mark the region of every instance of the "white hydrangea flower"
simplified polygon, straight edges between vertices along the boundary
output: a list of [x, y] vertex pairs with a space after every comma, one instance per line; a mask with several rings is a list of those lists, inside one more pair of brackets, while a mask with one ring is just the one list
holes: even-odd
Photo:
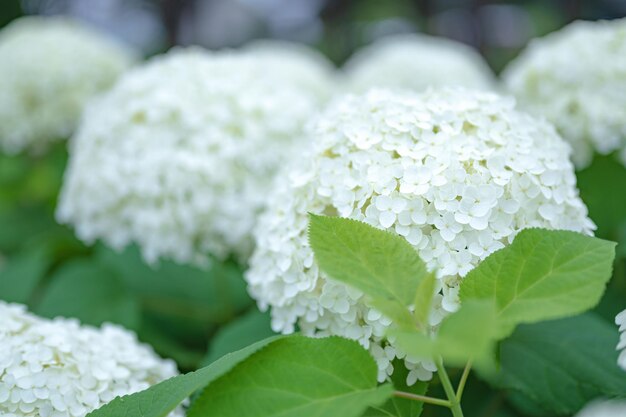
[[525, 51], [507, 67], [503, 75], [507, 88], [531, 111], [546, 118], [554, 124], [559, 132], [574, 147], [573, 160], [578, 168], [584, 168], [592, 161], [594, 150], [602, 154], [621, 151], [622, 159], [626, 165], [626, 18], [612, 21], [577, 21], [554, 33], [542, 38], [533, 40]]
[[620, 336], [620, 340], [617, 347], [618, 350], [621, 351], [618, 360], [618, 364], [622, 369], [626, 370], [626, 310], [625, 310], [616, 316], [616, 323], [619, 327]]
[[461, 43], [443, 38], [424, 35], [411, 34], [385, 37], [358, 51], [345, 65], [348, 88], [354, 92], [363, 92], [374, 87], [380, 87], [398, 89], [408, 89], [421, 92], [429, 87], [458, 86], [477, 89], [492, 89], [495, 83], [493, 73], [479, 53], [472, 48]]
[[[0, 302], [0, 415], [15, 417], [81, 417], [109, 402], [116, 397], [141, 391], [178, 373], [174, 361], [160, 359], [149, 346], [139, 343], [134, 333], [112, 324], [104, 324], [101, 329], [89, 326], [81, 326], [76, 320], [59, 318], [52, 320], [44, 319], [28, 313], [23, 305]], [[183, 416], [182, 410], [176, 410], [170, 416]]]
[[251, 231], [271, 184], [275, 170], [286, 162], [303, 139], [302, 128], [306, 120], [322, 106], [332, 90], [332, 69], [329, 63], [309, 59], [305, 54], [254, 49], [250, 52], [225, 51], [215, 53], [192, 48], [175, 50], [127, 73], [114, 88], [88, 109], [77, 134], [72, 138], [69, 168], [66, 174], [57, 214], [58, 221], [74, 224], [78, 237], [88, 242], [100, 238], [114, 248], [121, 248], [133, 242], [138, 243], [146, 260], [152, 263], [160, 258], [171, 258], [179, 262], [200, 264], [206, 261], [208, 253], [221, 258], [233, 254], [243, 261], [250, 255], [253, 241]]
[[562, 229], [591, 233], [595, 226], [587, 217], [587, 209], [579, 197], [572, 165], [568, 158], [570, 149], [549, 124], [517, 111], [513, 99], [453, 88], [416, 94], [373, 90], [361, 96], [348, 96], [333, 103], [312, 127], [314, 148], [308, 163], [301, 162], [278, 180], [267, 210], [262, 216], [255, 231], [257, 246], [246, 276], [250, 292], [262, 309], [272, 308], [273, 330], [288, 333], [294, 331], [296, 323], [306, 335], [339, 335], [357, 340], [376, 357], [381, 380], [394, 371], [390, 363], [394, 357], [405, 358], [410, 371], [409, 382], [428, 379], [435, 369], [433, 364], [407, 357], [383, 338], [391, 321], [364, 303], [360, 292], [327, 278], [318, 268], [307, 240], [308, 212], [353, 218], [401, 235], [418, 251], [430, 270], [436, 270], [439, 284], [430, 323], [436, 327], [441, 319], [458, 308], [458, 286], [461, 279], [486, 256], [510, 243], [521, 229], [531, 227]]
[[0, 151], [16, 153], [25, 149], [39, 151], [53, 141], [67, 138], [74, 130], [86, 102], [96, 94], [110, 87], [118, 76], [134, 62], [135, 56], [131, 51], [90, 28], [65, 18], [51, 17], [24, 17], [13, 22], [0, 32], [0, 121]]
[[581, 411], [574, 417], [619, 417], [626, 416], [626, 402], [614, 400], [615, 401], [595, 401], [588, 405]]

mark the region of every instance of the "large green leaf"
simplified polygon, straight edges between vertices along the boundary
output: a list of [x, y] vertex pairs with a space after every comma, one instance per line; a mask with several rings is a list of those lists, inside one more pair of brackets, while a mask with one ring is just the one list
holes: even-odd
[[399, 324], [409, 325], [418, 324], [407, 308], [414, 303], [420, 283], [428, 274], [425, 265], [411, 245], [400, 236], [380, 230], [361, 222], [344, 218], [310, 215], [309, 240], [319, 266], [334, 279], [359, 289], [369, 297], [371, 305]]
[[[369, 408], [361, 417], [420, 417], [424, 404], [421, 402], [393, 396], [387, 402], [380, 406]], [[425, 395], [428, 388], [428, 382], [417, 381], [414, 385], [408, 386], [406, 382], [409, 371], [406, 367], [403, 360], [396, 359], [393, 364], [394, 370], [391, 379], [395, 390], [406, 392], [418, 395]]]
[[255, 308], [245, 315], [226, 325], [219, 330], [215, 336], [211, 339], [209, 352], [203, 360], [203, 364], [209, 364], [228, 353], [238, 350], [255, 342], [274, 335], [274, 333], [271, 328], [269, 314], [261, 312]]
[[92, 261], [88, 260], [75, 260], [64, 265], [54, 275], [40, 302], [33, 311], [43, 316], [50, 317], [62, 316], [78, 318], [84, 324], [99, 325], [105, 322], [115, 322], [133, 330], [138, 328], [140, 318], [139, 311], [139, 306], [136, 300], [114, 274]]
[[319, 417], [326, 416], [359, 417], [370, 406], [376, 406], [385, 402], [392, 394], [392, 385], [377, 386], [377, 369], [374, 360], [357, 342], [337, 337], [314, 339], [296, 335], [276, 341], [249, 358], [227, 374], [207, 387], [194, 403], [188, 413], [188, 417]]
[[185, 400], [195, 392], [201, 389], [230, 371], [238, 364], [259, 350], [281, 338], [281, 336], [276, 336], [256, 343], [246, 348], [225, 356], [208, 366], [197, 371], [175, 377], [162, 382], [138, 393], [122, 397], [118, 397], [106, 405], [87, 415], [91, 417], [165, 417]]
[[27, 251], [21, 252], [0, 267], [0, 299], [10, 302], [14, 302], [28, 304], [35, 289], [44, 276], [52, 261], [49, 251], [44, 247], [37, 247]]
[[444, 319], [435, 337], [429, 337], [413, 329], [405, 327], [391, 331], [391, 337], [395, 338], [397, 346], [407, 353], [413, 356], [434, 359], [441, 356], [447, 365], [458, 366], [464, 366], [468, 360], [472, 360], [480, 367], [486, 371], [491, 369], [493, 348], [495, 340], [495, 313], [491, 304], [484, 301], [469, 300], [463, 304], [457, 312]]
[[513, 335], [501, 343], [501, 370], [497, 379], [497, 385], [504, 388], [517, 390], [547, 410], [560, 415], [574, 413], [590, 400], [599, 397], [624, 397], [626, 393], [626, 373], [617, 366], [618, 352], [614, 349], [618, 341], [618, 334], [614, 325], [608, 323], [591, 313], [576, 317], [528, 325], [520, 326]]
[[500, 337], [504, 337], [511, 333], [515, 326], [522, 323], [529, 323], [575, 315], [591, 308], [598, 303], [611, 276], [615, 243], [567, 231], [552, 231], [540, 229], [526, 229], [519, 233], [512, 244], [492, 254], [468, 274], [461, 285], [460, 296], [463, 303], [469, 300], [489, 300], [495, 304]]

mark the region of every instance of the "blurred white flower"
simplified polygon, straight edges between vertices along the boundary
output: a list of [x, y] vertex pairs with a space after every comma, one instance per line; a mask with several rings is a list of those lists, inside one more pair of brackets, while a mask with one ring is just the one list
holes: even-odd
[[253, 242], [251, 231], [259, 211], [265, 202], [276, 170], [290, 159], [304, 139], [301, 131], [306, 120], [319, 109], [332, 91], [332, 68], [328, 63], [294, 51], [270, 52], [267, 45], [263, 52], [210, 52], [195, 48], [175, 50], [127, 73], [112, 90], [88, 108], [80, 128], [71, 141], [70, 159], [57, 212], [58, 221], [74, 224], [78, 237], [88, 242], [100, 239], [117, 249], [134, 242], [139, 245], [146, 260], [151, 263], [160, 258], [171, 258], [179, 262], [203, 264], [210, 253], [222, 259], [232, 254], [244, 262], [250, 254]]
[[77, 22], [65, 18], [24, 17], [13, 22], [0, 32], [0, 121], [0, 151], [16, 153], [25, 149], [40, 151], [53, 141], [67, 138], [74, 130], [79, 120], [84, 105], [93, 96], [111, 86], [119, 75], [134, 62], [135, 56], [130, 50], [92, 29]]
[[620, 340], [617, 347], [618, 350], [621, 351], [618, 358], [618, 364], [622, 369], [626, 370], [626, 310], [617, 315], [615, 322], [619, 327], [620, 336]]
[[[44, 319], [28, 313], [23, 305], [0, 302], [0, 395], [0, 416], [63, 417], [81, 417], [120, 396], [140, 391], [178, 374], [174, 361], [160, 359], [149, 346], [140, 344], [134, 334], [116, 325], [106, 324], [100, 329], [88, 326], [81, 326], [76, 320], [59, 318], [52, 320]], [[170, 416], [183, 416], [182, 410], [176, 410]]]
[[591, 162], [594, 151], [603, 154], [620, 151], [623, 160], [626, 164], [626, 18], [612, 21], [577, 21], [554, 33], [531, 42], [525, 51], [505, 69], [503, 76], [508, 89], [520, 99], [520, 103], [536, 114], [545, 117], [555, 125], [562, 136], [571, 143], [574, 150], [572, 157], [577, 168], [583, 168]]
[[355, 92], [363, 92], [373, 87], [379, 87], [399, 89], [408, 89], [420, 92], [429, 87], [458, 86], [479, 89], [492, 89], [495, 83], [494, 75], [479, 53], [469, 46], [444, 38], [413, 34], [384, 37], [374, 43], [359, 50], [345, 65], [348, 88]]
[[[391, 359], [406, 357], [383, 340], [390, 321], [364, 304], [361, 293], [326, 277], [317, 267], [307, 240], [308, 212], [353, 218], [401, 235], [417, 250], [429, 269], [436, 271], [439, 283], [430, 322], [434, 327], [448, 314], [458, 308], [458, 285], [463, 276], [488, 255], [510, 243], [521, 229], [531, 227], [573, 230], [590, 234], [594, 227], [578, 194], [572, 165], [568, 158], [569, 147], [557, 134], [552, 126], [515, 110], [514, 100], [493, 94], [452, 89], [416, 94], [373, 90], [362, 96], [348, 96], [333, 103], [323, 114], [312, 129], [313, 149], [308, 161], [298, 161], [290, 171], [279, 176], [267, 210], [262, 216], [255, 231], [257, 246], [246, 277], [250, 292], [263, 310], [271, 306], [274, 331], [292, 333], [297, 323], [306, 335], [341, 335], [357, 340], [377, 358], [381, 379], [392, 372]], [[417, 358], [406, 358], [410, 371], [409, 380], [427, 379], [434, 369], [432, 363], [419, 362]]]
[[626, 402], [622, 401], [612, 400], [614, 401], [595, 401], [586, 406], [583, 410], [578, 413], [575, 417], [619, 417], [626, 416]]

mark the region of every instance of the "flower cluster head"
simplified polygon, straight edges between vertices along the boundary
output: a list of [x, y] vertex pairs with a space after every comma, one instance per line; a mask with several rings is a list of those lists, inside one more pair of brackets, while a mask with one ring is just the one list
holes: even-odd
[[618, 360], [619, 365], [622, 369], [626, 370], [626, 310], [617, 315], [616, 319], [616, 323], [619, 327], [620, 335], [620, 340], [617, 349], [621, 351]]
[[477, 51], [461, 43], [443, 38], [413, 34], [411, 35], [399, 35], [386, 37], [358, 51], [345, 65], [345, 70], [349, 89], [354, 92], [363, 92], [371, 88], [378, 87], [398, 89], [407, 89], [420, 92], [430, 87], [458, 86], [477, 89], [492, 89], [494, 82], [493, 73]]
[[25, 17], [15, 21], [0, 32], [0, 121], [0, 151], [16, 153], [26, 149], [37, 152], [46, 147], [50, 142], [66, 138], [74, 131], [86, 102], [95, 95], [109, 88], [118, 76], [134, 62], [135, 57], [132, 52], [103, 35], [77, 22], [57, 17]]
[[591, 22], [583, 21], [574, 22], [557, 32], [531, 42], [527, 49], [505, 69], [504, 76], [507, 87], [529, 111], [545, 117], [554, 124], [559, 132], [574, 147], [573, 160], [578, 168], [583, 168], [591, 162], [594, 151], [603, 154], [620, 151], [622, 159], [626, 165], [626, 19]]
[[255, 231], [257, 245], [246, 276], [251, 294], [263, 309], [272, 308], [273, 330], [289, 333], [298, 325], [308, 335], [340, 335], [357, 340], [372, 352], [378, 363], [381, 380], [393, 371], [391, 361], [396, 357], [403, 358], [410, 371], [409, 382], [430, 377], [434, 364], [407, 357], [383, 338], [390, 321], [365, 303], [360, 292], [330, 279], [318, 269], [307, 239], [308, 213], [334, 215], [363, 221], [375, 227], [397, 233], [411, 244], [438, 278], [438, 289], [429, 323], [435, 327], [446, 314], [459, 308], [458, 292], [460, 280], [486, 256], [510, 243], [521, 229], [531, 227], [573, 230], [590, 234], [594, 227], [578, 194], [572, 165], [568, 158], [569, 147], [549, 124], [517, 111], [513, 100], [490, 93], [450, 88], [417, 93], [374, 90], [359, 96], [347, 96], [332, 103], [312, 127], [312, 147], [307, 163], [301, 161], [288, 172], [278, 177], [275, 192]]
[[252, 249], [251, 229], [264, 202], [276, 170], [287, 161], [303, 140], [302, 129], [307, 119], [320, 108], [331, 92], [332, 68], [329, 62], [311, 59], [305, 52], [267, 45], [243, 51], [210, 52], [195, 48], [175, 50], [127, 73], [111, 90], [88, 108], [78, 131], [71, 141], [69, 169], [66, 174], [56, 217], [62, 222], [74, 224], [78, 237], [88, 242], [100, 239], [116, 249], [137, 242], [147, 262], [168, 258], [179, 262], [203, 264], [209, 254], [221, 258], [233, 255], [244, 261]]
[[[81, 417], [120, 396], [140, 391], [177, 374], [174, 362], [159, 358], [150, 347], [140, 344], [134, 334], [118, 326], [106, 324], [100, 329], [88, 326], [82, 326], [75, 320], [58, 318], [53, 320], [43, 319], [27, 312], [24, 306], [0, 301], [0, 415], [16, 417]], [[182, 416], [182, 411], [175, 411], [171, 416]]]

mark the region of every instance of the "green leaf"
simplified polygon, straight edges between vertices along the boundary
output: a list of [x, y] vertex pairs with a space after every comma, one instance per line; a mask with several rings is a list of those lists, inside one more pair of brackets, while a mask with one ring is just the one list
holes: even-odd
[[226, 354], [240, 349], [253, 343], [276, 334], [271, 329], [269, 314], [263, 313], [256, 309], [252, 309], [249, 313], [243, 316], [221, 328], [211, 341], [211, 346], [208, 354], [202, 362], [205, 365], [209, 364]]
[[66, 264], [54, 274], [40, 302], [34, 309], [37, 314], [48, 317], [64, 316], [77, 318], [83, 323], [97, 326], [105, 322], [112, 322], [120, 324], [128, 328], [137, 329], [139, 322], [139, 306], [135, 299], [118, 280], [114, 273], [100, 267], [97, 263], [87, 260], [76, 260]]
[[[381, 406], [369, 408], [361, 417], [419, 417], [422, 412], [423, 406], [422, 402], [407, 399], [393, 396]], [[402, 360], [395, 359], [393, 365], [395, 369], [391, 378], [395, 390], [412, 393], [418, 395], [425, 395], [428, 388], [428, 383], [419, 381], [411, 386], [407, 386], [406, 381], [409, 372]]]
[[472, 300], [489, 300], [495, 304], [499, 331], [498, 335], [502, 338], [510, 334], [516, 325], [523, 323], [530, 323], [575, 315], [591, 308], [598, 303], [611, 276], [615, 247], [615, 243], [567, 231], [554, 231], [539, 229], [526, 229], [519, 233], [512, 244], [492, 254], [467, 275], [461, 284], [460, 295], [462, 303]]
[[43, 247], [37, 247], [27, 251], [23, 252], [17, 255], [1, 267], [0, 272], [0, 299], [10, 302], [28, 304], [32, 296], [35, 289], [44, 276], [52, 261], [49, 251]]
[[608, 323], [591, 313], [575, 317], [530, 325], [520, 326], [512, 336], [501, 343], [501, 370], [496, 381], [497, 385], [503, 388], [517, 390], [544, 408], [558, 414], [573, 414], [590, 400], [599, 397], [623, 397], [626, 392], [626, 374], [617, 365], [618, 352], [614, 349], [618, 342], [618, 333], [614, 325]]
[[296, 335], [278, 340], [255, 354], [224, 376], [207, 387], [194, 403], [188, 413], [188, 417], [302, 417], [325, 416], [358, 417], [369, 407], [384, 403], [392, 394], [392, 385], [377, 386], [377, 369], [373, 358], [357, 342], [337, 337], [314, 339]]
[[431, 338], [413, 329], [404, 327], [397, 331], [391, 331], [391, 336], [396, 338], [396, 345], [411, 356], [434, 359], [439, 356], [443, 357], [445, 364], [453, 366], [464, 366], [469, 360], [473, 360], [477, 366], [482, 368], [486, 371], [490, 371], [492, 366], [492, 356], [495, 339], [495, 313], [493, 307], [489, 302], [470, 300], [463, 304], [458, 311], [444, 319], [436, 335]]
[[259, 350], [283, 337], [277, 336], [256, 343], [241, 350], [225, 356], [208, 366], [197, 371], [171, 378], [135, 394], [119, 397], [97, 410], [87, 415], [91, 417], [165, 417], [196, 391], [201, 389], [230, 371], [238, 364], [246, 359]]
[[227, 322], [253, 303], [246, 291], [245, 283], [240, 268], [230, 263], [220, 263], [216, 261], [208, 270], [167, 261], [163, 261], [152, 267], [146, 264], [141, 257], [139, 250], [133, 246], [119, 253], [103, 247], [99, 247], [96, 255], [99, 262], [115, 272], [134, 295], [140, 299], [145, 310], [165, 317], [177, 317], [199, 327], [204, 328], [209, 324]]
[[431, 308], [437, 280], [434, 274], [427, 274], [424, 278], [418, 285], [413, 305], [415, 306], [414, 312], [413, 314], [418, 323], [427, 323]]
[[400, 236], [380, 230], [361, 222], [343, 218], [318, 216], [310, 214], [309, 240], [319, 266], [334, 279], [357, 288], [369, 297], [371, 305], [399, 324], [410, 325], [418, 324], [407, 309], [415, 300], [420, 283], [428, 274], [426, 267], [412, 246]]
[[583, 170], [577, 172], [577, 184], [582, 198], [588, 207], [590, 216], [598, 227], [596, 235], [605, 238], [616, 239], [619, 227], [626, 225], [626, 193], [615, 189], [616, 184], [626, 184], [626, 169], [617, 159], [614, 155], [608, 156], [596, 155], [591, 165]]

